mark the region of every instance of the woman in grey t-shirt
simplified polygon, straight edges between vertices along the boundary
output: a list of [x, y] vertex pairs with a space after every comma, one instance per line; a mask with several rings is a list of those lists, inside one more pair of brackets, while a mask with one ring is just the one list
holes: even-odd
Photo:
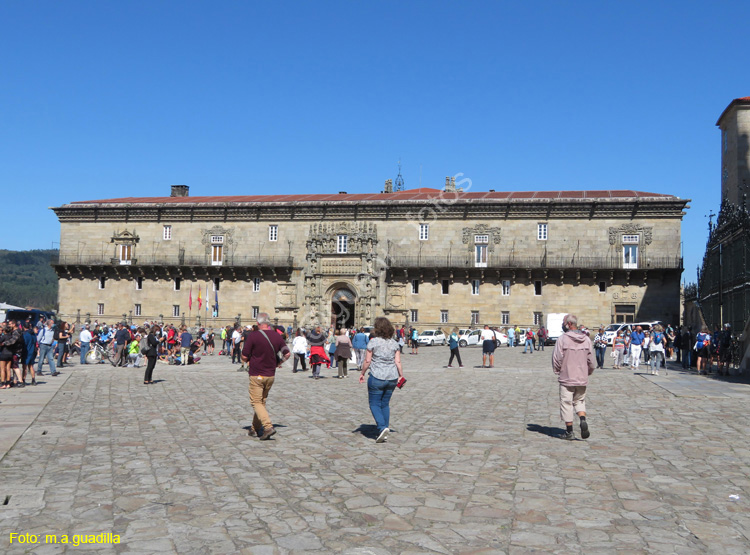
[[377, 442], [382, 443], [387, 439], [389, 432], [389, 422], [390, 412], [389, 403], [399, 377], [403, 377], [399, 345], [393, 338], [395, 331], [389, 320], [384, 317], [378, 317], [375, 321], [374, 329], [370, 340], [367, 346], [367, 355], [361, 370], [360, 383], [364, 383], [366, 370], [370, 369], [370, 375], [367, 382], [368, 388], [369, 406], [378, 428], [378, 435]]

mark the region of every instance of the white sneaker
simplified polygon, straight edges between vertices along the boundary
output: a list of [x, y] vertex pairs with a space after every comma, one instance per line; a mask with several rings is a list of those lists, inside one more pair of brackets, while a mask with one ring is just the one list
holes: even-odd
[[385, 442], [387, 438], [389, 433], [389, 429], [388, 428], [384, 428], [381, 432], [376, 440], [376, 443], [381, 443]]

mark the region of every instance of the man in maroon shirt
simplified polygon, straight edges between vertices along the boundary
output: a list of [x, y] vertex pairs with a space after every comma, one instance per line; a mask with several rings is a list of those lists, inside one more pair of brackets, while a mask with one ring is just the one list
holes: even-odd
[[[290, 357], [291, 353], [281, 335], [275, 332], [269, 325], [270, 319], [268, 314], [261, 312], [256, 319], [260, 330], [247, 333], [242, 351], [242, 361], [248, 364], [249, 374], [249, 391], [250, 399], [254, 412], [252, 427], [249, 431], [250, 436], [259, 434], [261, 440], [267, 440], [276, 433], [274, 429], [265, 406], [268, 394], [274, 382], [276, 369]], [[280, 352], [281, 362], [276, 356]]]

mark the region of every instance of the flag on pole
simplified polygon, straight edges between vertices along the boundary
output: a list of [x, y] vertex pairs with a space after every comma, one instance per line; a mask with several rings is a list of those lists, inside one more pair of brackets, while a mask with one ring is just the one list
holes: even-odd
[[208, 298], [208, 284], [206, 284], [205, 306], [206, 316], [207, 318], [208, 316], [209, 301]]
[[193, 309], [192, 308], [192, 285], [190, 286], [189, 297], [189, 301], [188, 306], [189, 304], [189, 310]]
[[219, 290], [215, 291], [215, 304], [214, 309], [215, 317], [218, 317], [219, 313], [219, 304], [218, 295], [218, 291]]
[[200, 311], [202, 307], [202, 300], [201, 293], [202, 289], [199, 285], [198, 290], [197, 302], [198, 304], [198, 311]]

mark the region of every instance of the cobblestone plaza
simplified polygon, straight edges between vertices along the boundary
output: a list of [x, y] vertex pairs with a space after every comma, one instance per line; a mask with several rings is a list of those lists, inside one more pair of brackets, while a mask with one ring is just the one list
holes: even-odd
[[[655, 378], [628, 370], [597, 370], [591, 380], [587, 401], [592, 437], [568, 443], [553, 437], [564, 428], [559, 420], [557, 384], [550, 366], [551, 350], [523, 355], [520, 349], [499, 349], [495, 369], [482, 369], [480, 349], [461, 349], [466, 369], [446, 369], [448, 348], [434, 347], [403, 357], [407, 385], [393, 394], [391, 423], [394, 431], [385, 444], [375, 444], [366, 391], [354, 372], [349, 378], [311, 380], [308, 373], [292, 374], [290, 362], [279, 372], [269, 398], [269, 409], [278, 433], [266, 443], [246, 435], [252, 417], [245, 374], [218, 355], [187, 368], [157, 364], [154, 386], [142, 386], [142, 369], [76, 366], [34, 388], [8, 390], [0, 398], [0, 414], [4, 420], [0, 496], [1, 550], [7, 553], [58, 553], [82, 550], [124, 553], [461, 553], [522, 553], [533, 551], [567, 553], [746, 553], [750, 551], [750, 457], [747, 409], [750, 385], [714, 380], [675, 370]], [[45, 534], [118, 534], [120, 544], [78, 546], [45, 543]], [[9, 544], [10, 533], [38, 534], [38, 544]]]

